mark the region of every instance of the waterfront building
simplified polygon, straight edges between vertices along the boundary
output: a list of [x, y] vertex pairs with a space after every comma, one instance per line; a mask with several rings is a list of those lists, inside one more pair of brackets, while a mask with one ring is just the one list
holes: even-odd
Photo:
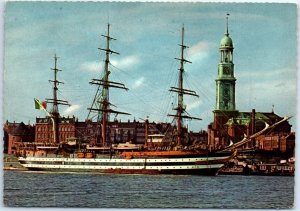
[[[262, 130], [265, 126], [265, 122], [270, 125], [271, 125], [283, 119], [283, 118], [273, 112], [256, 112], [254, 108], [249, 112], [241, 112], [236, 109], [235, 96], [235, 90], [236, 79], [234, 75], [233, 50], [234, 48], [232, 39], [229, 35], [228, 24], [228, 16], [226, 22], [225, 34], [221, 40], [219, 49], [220, 57], [216, 82], [216, 102], [215, 109], [213, 112], [214, 118], [212, 123], [208, 125], [208, 147], [211, 149], [217, 149], [222, 148], [230, 144], [230, 141], [235, 142], [241, 141], [244, 137], [245, 134], [248, 137], [258, 131]], [[294, 137], [291, 133], [291, 126], [287, 120], [261, 136], [244, 146], [242, 148], [254, 148], [262, 150], [278, 150], [284, 152], [289, 151], [295, 141]]]
[[[53, 124], [49, 117], [36, 117], [36, 125], [25, 125], [23, 122], [19, 123], [10, 123], [7, 121], [4, 125], [3, 129], [4, 133], [4, 152], [10, 154], [17, 154], [21, 150], [32, 149], [37, 146], [41, 147], [45, 146], [50, 147], [58, 146], [60, 144], [67, 143], [70, 141], [76, 140], [89, 145], [95, 145], [99, 142], [101, 135], [101, 126], [98, 122], [94, 122], [90, 120], [82, 121], [78, 121], [78, 119], [74, 117], [60, 117], [57, 119], [58, 125], [58, 130], [57, 134], [59, 138], [59, 143], [54, 141]], [[135, 121], [127, 121], [116, 120], [108, 123], [108, 139], [111, 144], [125, 143], [128, 142], [135, 144], [146, 144], [146, 137], [153, 135], [165, 135], [164, 143], [171, 143], [173, 135], [174, 127], [169, 123], [164, 123], [148, 122], [148, 120], [144, 122]], [[197, 133], [191, 132], [190, 134], [192, 141], [204, 141], [203, 133]]]
[[34, 135], [35, 127], [30, 125], [31, 124], [25, 125], [23, 122], [19, 123], [14, 123], [16, 122], [11, 123], [7, 121], [6, 122], [3, 127], [4, 135], [3, 139], [4, 141], [4, 153], [11, 154], [18, 154], [19, 152], [20, 147], [24, 145], [24, 143], [33, 142], [34, 140]]
[[12, 130], [17, 127], [18, 123], [12, 122], [14, 123], [10, 123], [8, 120], [4, 123], [3, 128], [3, 147], [4, 153], [7, 153], [8, 151], [8, 147], [9, 139], [8, 141], [9, 135], [7, 134], [11, 133]]
[[210, 148], [216, 148], [225, 146], [229, 142], [225, 138], [227, 135], [227, 129], [225, 126], [226, 122], [231, 118], [236, 116], [239, 112], [236, 110], [235, 99], [235, 85], [236, 79], [234, 76], [233, 50], [233, 41], [229, 35], [228, 26], [228, 17], [227, 17], [225, 33], [220, 43], [219, 51], [220, 55], [218, 67], [218, 73], [216, 81], [216, 106], [213, 112], [214, 116], [214, 120], [212, 124], [208, 128], [208, 144]]
[[116, 120], [113, 120], [115, 121], [109, 123], [110, 139], [112, 143], [118, 143], [131, 142], [137, 144], [144, 144], [146, 139], [146, 136], [155, 134], [159, 134], [163, 135], [164, 134], [168, 138], [171, 134], [174, 128], [172, 127], [170, 123], [160, 123], [150, 122], [147, 120], [143, 122], [140, 122], [135, 120], [131, 122], [130, 120], [124, 122]]
[[[54, 139], [53, 126], [52, 121], [47, 117], [43, 118], [36, 118], [35, 133], [35, 139], [34, 139], [36, 143], [54, 144], [56, 143]], [[59, 143], [63, 143], [67, 141], [70, 138], [75, 137], [75, 118], [74, 116], [72, 117], [60, 117], [56, 119], [58, 126], [57, 125], [58, 133], [58, 137]]]

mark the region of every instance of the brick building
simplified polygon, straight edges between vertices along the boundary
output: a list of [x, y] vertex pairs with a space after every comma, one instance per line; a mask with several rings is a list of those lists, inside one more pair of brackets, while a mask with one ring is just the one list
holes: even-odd
[[[244, 137], [244, 135], [249, 136], [265, 128], [265, 123], [271, 125], [283, 119], [283, 118], [273, 112], [256, 112], [254, 109], [250, 112], [241, 112], [236, 109], [235, 98], [235, 89], [236, 79], [234, 75], [233, 52], [233, 42], [228, 33], [228, 21], [227, 23], [225, 33], [221, 40], [219, 50], [220, 54], [220, 58], [218, 66], [218, 72], [216, 80], [216, 102], [215, 109], [213, 112], [214, 116], [214, 120], [208, 127], [208, 145], [210, 149], [219, 149], [229, 145], [230, 141], [236, 142], [241, 141]], [[274, 128], [267, 130], [265, 134], [243, 146], [245, 148], [254, 148], [262, 150], [279, 150], [284, 151], [287, 147], [287, 142], [290, 147], [294, 145], [290, 142], [295, 142], [294, 135], [291, 135], [291, 126], [287, 120]], [[289, 142], [285, 141], [289, 136]]]
[[19, 151], [20, 147], [24, 145], [24, 143], [29, 143], [34, 142], [34, 133], [35, 129], [34, 126], [29, 125], [25, 125], [23, 122], [19, 123], [10, 123], [7, 121], [4, 126], [4, 153], [11, 154], [16, 154], [20, 153]]
[[53, 124], [50, 118], [36, 118], [35, 133], [35, 142], [38, 143], [59, 143], [66, 142], [68, 138], [70, 138], [75, 137], [76, 133], [74, 132], [76, 131], [75, 124], [75, 117], [61, 117], [58, 122], [56, 138], [56, 142], [54, 139], [53, 126]]
[[[15, 154], [18, 150], [18, 148], [26, 149], [30, 149], [35, 146], [56, 146], [60, 143], [65, 143], [70, 140], [77, 140], [83, 143], [94, 145], [101, 143], [101, 125], [95, 122], [89, 120], [82, 122], [74, 117], [63, 117], [59, 118], [56, 142], [54, 141], [53, 124], [50, 118], [47, 117], [43, 118], [37, 117], [35, 126], [27, 125], [23, 123], [6, 123], [4, 126], [4, 138], [5, 152], [9, 152], [11, 154]], [[164, 134], [168, 140], [163, 140], [166, 142], [171, 143], [174, 127], [169, 123], [142, 122], [136, 121], [126, 121], [124, 122], [116, 120], [108, 123], [108, 128], [107, 132], [109, 135], [108, 143], [113, 144], [124, 143], [128, 142], [136, 144], [145, 144], [145, 140], [146, 134], [150, 135], [159, 134]], [[197, 136], [194, 134], [193, 139]]]
[[172, 132], [172, 128], [171, 124], [167, 123], [144, 122], [135, 121], [135, 120], [131, 122], [131, 121], [124, 122], [115, 120], [114, 122], [109, 122], [109, 127], [110, 139], [112, 143], [118, 143], [131, 142], [137, 144], [144, 144], [145, 142], [145, 138], [147, 132], [148, 135], [159, 134], [164, 134], [168, 137]]

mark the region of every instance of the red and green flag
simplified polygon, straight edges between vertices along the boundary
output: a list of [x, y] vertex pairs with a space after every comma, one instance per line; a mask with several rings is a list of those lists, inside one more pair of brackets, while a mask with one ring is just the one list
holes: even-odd
[[44, 110], [46, 109], [47, 105], [45, 101], [43, 101], [43, 102], [39, 100], [34, 98], [35, 105], [35, 109]]

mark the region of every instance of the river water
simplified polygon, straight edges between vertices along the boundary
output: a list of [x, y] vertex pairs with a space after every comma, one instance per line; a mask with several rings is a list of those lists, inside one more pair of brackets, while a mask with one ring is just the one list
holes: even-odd
[[155, 175], [130, 175], [67, 173], [50, 173], [15, 171], [4, 171], [4, 206], [13, 207], [73, 207], [96, 208], [207, 208], [216, 208], [220, 209], [225, 208], [239, 209], [248, 208], [258, 208], [281, 209], [293, 207], [294, 201], [294, 177], [252, 176], [239, 176], [235, 175], [231, 176], [220, 175], [215, 177], [201, 176]]

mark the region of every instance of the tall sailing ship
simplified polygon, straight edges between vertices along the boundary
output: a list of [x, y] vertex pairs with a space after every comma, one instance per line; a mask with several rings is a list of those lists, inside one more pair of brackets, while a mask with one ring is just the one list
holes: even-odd
[[[207, 175], [216, 175], [219, 169], [232, 158], [237, 154], [233, 149], [228, 149], [224, 151], [212, 151], [194, 148], [186, 145], [185, 137], [184, 133], [186, 130], [183, 125], [183, 119], [187, 119], [202, 120], [199, 118], [189, 116], [184, 105], [183, 96], [188, 95], [199, 97], [195, 91], [185, 89], [183, 85], [184, 64], [190, 62], [184, 58], [184, 51], [188, 46], [184, 45], [184, 27], [182, 27], [181, 42], [180, 46], [181, 50], [180, 58], [175, 58], [180, 61], [178, 83], [178, 87], [171, 87], [169, 91], [177, 93], [177, 105], [174, 109], [177, 114], [168, 114], [176, 119], [176, 145], [166, 150], [153, 150], [153, 148], [149, 147], [147, 141], [148, 137], [146, 135], [145, 148], [142, 150], [132, 147], [130, 151], [118, 151], [121, 146], [114, 146], [108, 141], [107, 132], [109, 117], [110, 113], [129, 115], [129, 113], [118, 111], [111, 109], [112, 105], [109, 101], [109, 88], [115, 88], [128, 90], [124, 84], [109, 80], [110, 71], [109, 70], [110, 54], [120, 54], [110, 49], [110, 41], [115, 39], [110, 36], [110, 25], [108, 24], [107, 34], [102, 36], [106, 38], [106, 49], [99, 48], [100, 50], [105, 51], [106, 55], [104, 67], [104, 76], [100, 79], [92, 79], [91, 83], [99, 86], [91, 107], [88, 111], [97, 113], [97, 121], [99, 124], [99, 137], [98, 145], [92, 146], [85, 146], [85, 151], [81, 151], [77, 153], [73, 153], [68, 157], [31, 156], [19, 157], [20, 164], [30, 170], [53, 171], [64, 171], [71, 172], [75, 171], [107, 173], [142, 174], [184, 174]], [[57, 118], [56, 112], [50, 114], [50, 118]], [[53, 132], [56, 133], [54, 122]], [[54, 82], [56, 86], [57, 81], [55, 78]], [[65, 100], [60, 102], [66, 104]]]

